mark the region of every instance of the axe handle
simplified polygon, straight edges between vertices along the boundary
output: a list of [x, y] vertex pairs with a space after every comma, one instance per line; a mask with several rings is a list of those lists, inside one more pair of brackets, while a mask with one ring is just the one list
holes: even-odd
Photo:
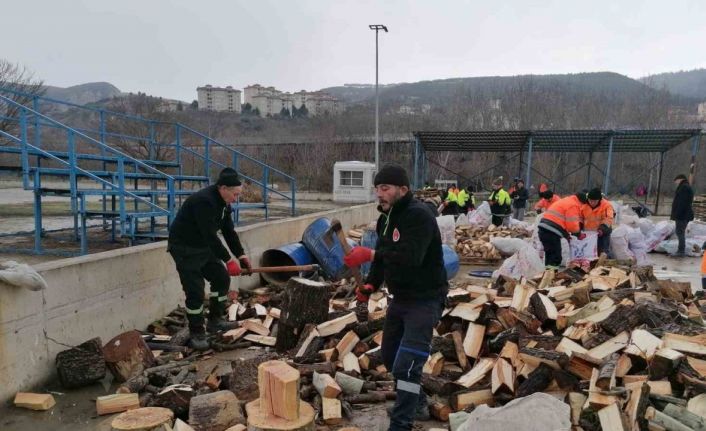
[[314, 271], [319, 268], [315, 265], [300, 265], [298, 266], [285, 266], [265, 267], [261, 267], [253, 268], [249, 271], [243, 269], [243, 274], [264, 273], [270, 273], [293, 272], [305, 272]]

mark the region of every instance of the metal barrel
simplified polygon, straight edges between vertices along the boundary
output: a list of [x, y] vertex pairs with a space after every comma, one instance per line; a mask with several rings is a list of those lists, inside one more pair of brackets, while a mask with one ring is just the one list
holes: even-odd
[[[344, 252], [336, 235], [329, 231], [331, 224], [330, 220], [323, 218], [318, 218], [309, 225], [305, 230], [303, 234], [302, 241], [307, 248], [316, 259], [324, 272], [329, 277], [334, 280], [339, 280], [350, 276], [350, 271], [343, 262]], [[349, 244], [355, 245], [355, 242], [349, 240]]]
[[[296, 242], [273, 249], [269, 249], [263, 252], [261, 259], [261, 266], [265, 267], [280, 266], [294, 266], [314, 264], [318, 262], [302, 242]], [[300, 275], [296, 272], [283, 272], [281, 273], [262, 273], [261, 275], [268, 283], [279, 286], [285, 285], [290, 278]]]

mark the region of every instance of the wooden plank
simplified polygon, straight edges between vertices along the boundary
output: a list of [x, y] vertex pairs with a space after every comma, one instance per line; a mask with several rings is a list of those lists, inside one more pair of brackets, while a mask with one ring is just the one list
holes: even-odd
[[601, 393], [601, 389], [596, 385], [597, 379], [598, 381], [599, 371], [594, 368], [589, 385], [589, 390], [588, 401], [589, 405], [596, 409], [601, 409], [617, 402], [617, 397], [612, 395], [605, 395]]
[[454, 309], [448, 314], [453, 317], [457, 317], [467, 321], [473, 322], [477, 320], [480, 316], [481, 312], [483, 308], [483, 305], [476, 305], [469, 303], [461, 303], [452, 308]]
[[276, 338], [275, 337], [265, 336], [253, 334], [249, 334], [244, 337], [245, 341], [246, 340], [272, 347], [275, 346], [276, 342]]
[[641, 357], [646, 360], [649, 361], [658, 349], [662, 348], [662, 340], [643, 329], [636, 329], [632, 331], [629, 344], [625, 349], [625, 353]]
[[555, 349], [556, 351], [564, 353], [568, 356], [572, 356], [572, 353], [576, 352], [584, 354], [588, 354], [588, 350], [582, 346], [567, 337], [563, 337]]
[[597, 414], [601, 425], [602, 431], [625, 431], [622, 421], [621, 411], [616, 403], [610, 405], [599, 410]]
[[639, 385], [630, 391], [628, 402], [626, 406], [625, 411], [628, 417], [628, 427], [629, 431], [640, 431], [641, 428], [640, 423], [644, 417], [644, 412], [647, 406], [648, 401], [647, 397], [649, 390], [647, 386]]
[[480, 358], [475, 365], [470, 371], [459, 378], [456, 382], [457, 383], [465, 387], [469, 388], [483, 379], [492, 369], [494, 365], [495, 360], [491, 358]]
[[454, 343], [454, 347], [456, 352], [457, 359], [460, 367], [465, 371], [468, 367], [468, 359], [465, 353], [463, 342], [463, 338], [462, 334], [458, 331], [452, 331], [452, 339]]
[[698, 355], [706, 355], [706, 335], [701, 335], [692, 337], [669, 333], [665, 333], [662, 339], [664, 346], [684, 353], [690, 353]]
[[114, 394], [97, 397], [96, 402], [96, 410], [98, 415], [103, 415], [122, 412], [133, 409], [140, 408], [139, 395], [136, 393], [129, 393], [125, 394]]
[[240, 327], [241, 328], [237, 328], [230, 330], [229, 330], [223, 333], [223, 338], [229, 341], [236, 341], [246, 334], [247, 330], [246, 328]]
[[343, 368], [345, 372], [355, 372], [359, 374], [361, 373], [359, 362], [357, 357], [351, 352], [342, 358]]
[[485, 335], [485, 326], [476, 324], [471, 322], [469, 324], [463, 344], [465, 354], [470, 357], [476, 359], [478, 358], [482, 348]]
[[241, 327], [249, 331], [262, 336], [267, 336], [270, 334], [270, 330], [262, 324], [260, 320], [256, 319], [249, 319], [241, 322]]
[[347, 325], [358, 322], [355, 313], [350, 313], [340, 317], [320, 324], [316, 327], [321, 337], [327, 337], [338, 333], [344, 330]]
[[334, 398], [328, 398], [324, 397], [321, 401], [322, 401], [322, 417], [324, 421], [327, 425], [336, 425], [342, 423], [341, 403], [338, 399]]
[[628, 344], [630, 337], [629, 332], [624, 331], [614, 337], [599, 345], [589, 350], [588, 355], [593, 357], [602, 359], [611, 354], [619, 351], [625, 348]]
[[17, 407], [41, 411], [48, 410], [56, 404], [54, 397], [50, 394], [27, 393], [23, 392], [18, 392], [14, 399], [14, 405]]

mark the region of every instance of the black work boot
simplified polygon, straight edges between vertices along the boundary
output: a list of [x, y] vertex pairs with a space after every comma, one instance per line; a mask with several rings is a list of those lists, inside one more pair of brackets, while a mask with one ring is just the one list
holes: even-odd
[[192, 330], [189, 345], [193, 349], [199, 351], [205, 351], [209, 349], [210, 345], [204, 332], [194, 333]]
[[229, 322], [224, 319], [225, 306], [225, 302], [220, 302], [217, 297], [211, 297], [209, 303], [209, 315], [206, 327], [208, 333], [212, 334], [237, 328], [241, 325], [237, 322]]
[[[415, 414], [415, 420], [420, 421], [426, 421], [430, 420], [430, 416], [427, 396], [424, 392], [420, 393]], [[391, 416], [394, 408], [394, 404], [386, 408], [389, 417]]]

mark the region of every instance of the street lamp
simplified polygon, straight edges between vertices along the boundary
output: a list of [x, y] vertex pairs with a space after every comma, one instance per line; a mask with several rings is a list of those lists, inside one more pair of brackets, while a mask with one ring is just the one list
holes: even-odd
[[375, 25], [369, 25], [370, 29], [375, 31], [376, 51], [376, 69], [375, 92], [375, 163], [376, 171], [379, 171], [379, 103], [378, 80], [378, 34], [381, 29], [388, 33], [388, 28], [384, 25], [377, 24]]

